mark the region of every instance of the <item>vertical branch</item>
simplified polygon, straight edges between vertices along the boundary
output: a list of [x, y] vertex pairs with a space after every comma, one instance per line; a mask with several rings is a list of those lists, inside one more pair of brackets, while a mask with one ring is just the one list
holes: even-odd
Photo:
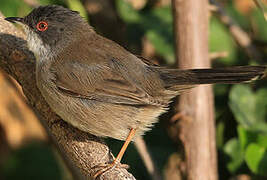
[[[217, 168], [216, 151], [215, 132], [214, 113], [213, 104], [213, 96], [211, 86], [205, 85], [207, 86], [200, 86], [192, 90], [191, 93], [183, 94], [180, 98], [179, 104], [177, 105], [177, 109], [182, 114], [181, 119], [179, 122], [180, 134], [180, 138], [184, 144], [188, 179], [193, 180], [203, 179], [204, 180], [217, 180]], [[173, 0], [174, 30], [176, 47], [175, 47], [177, 62], [179, 68], [200, 68], [209, 67], [210, 63], [208, 55], [208, 0]]]
[[152, 180], [160, 180], [162, 179], [158, 170], [155, 164], [152, 159], [151, 154], [149, 154], [149, 152], [147, 148], [147, 146], [143, 138], [141, 137], [137, 138], [136, 137], [135, 144], [136, 148], [143, 161], [146, 168]]

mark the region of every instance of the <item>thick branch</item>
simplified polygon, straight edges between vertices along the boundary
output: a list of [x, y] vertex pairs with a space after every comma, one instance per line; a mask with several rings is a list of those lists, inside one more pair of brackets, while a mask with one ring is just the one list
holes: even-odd
[[[217, 180], [217, 168], [215, 138], [215, 132], [213, 102], [213, 96], [211, 86], [200, 86], [193, 89], [191, 93], [185, 93], [180, 98], [179, 104], [177, 108], [182, 116], [179, 122], [180, 136], [185, 148], [186, 163], [188, 179], [193, 180]], [[173, 0], [173, 6], [175, 41], [176, 45], [175, 49], [177, 53], [177, 60], [179, 68], [201, 68], [210, 66], [208, 51], [208, 0]]]
[[[87, 133], [82, 132], [66, 123], [52, 111], [43, 98], [36, 86], [35, 79], [35, 59], [32, 53], [27, 49], [24, 35], [12, 25], [4, 20], [2, 15], [0, 13], [0, 67], [7, 73], [16, 79], [22, 87], [24, 93], [32, 107], [40, 116], [43, 124], [45, 124], [50, 133], [51, 137], [58, 146], [60, 151], [68, 160], [73, 165], [77, 168], [85, 179], [89, 179], [100, 167], [99, 166], [109, 163], [114, 159], [109, 149], [102, 139], [96, 137]], [[117, 167], [102, 175], [99, 179], [107, 180], [108, 179], [115, 179], [128, 180], [135, 179], [132, 175], [122, 168]]]

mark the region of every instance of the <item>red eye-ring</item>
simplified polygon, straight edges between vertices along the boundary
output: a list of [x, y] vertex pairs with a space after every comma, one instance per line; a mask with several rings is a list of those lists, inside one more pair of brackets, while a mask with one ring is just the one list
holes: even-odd
[[48, 23], [45, 21], [41, 21], [37, 23], [36, 27], [38, 31], [46, 31], [48, 28]]

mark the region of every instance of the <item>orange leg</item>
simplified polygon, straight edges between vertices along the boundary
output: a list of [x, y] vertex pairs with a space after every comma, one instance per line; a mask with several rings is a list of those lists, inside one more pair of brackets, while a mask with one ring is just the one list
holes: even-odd
[[109, 170], [116, 167], [117, 164], [120, 163], [121, 160], [128, 146], [135, 134], [136, 130], [137, 129], [131, 129], [119, 153], [115, 159], [112, 163], [108, 165], [104, 168], [98, 171], [94, 176], [94, 178], [96, 178], [100, 175]]

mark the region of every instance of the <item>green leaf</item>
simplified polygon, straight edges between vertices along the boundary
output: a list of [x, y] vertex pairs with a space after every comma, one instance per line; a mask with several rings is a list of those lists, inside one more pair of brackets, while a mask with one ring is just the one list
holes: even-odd
[[259, 145], [262, 147], [267, 148], [267, 134], [258, 134], [256, 141], [258, 144]]
[[246, 150], [245, 155], [245, 160], [247, 164], [251, 171], [255, 173], [260, 175], [267, 176], [267, 155], [266, 148], [260, 146], [256, 144], [252, 143], [253, 144], [250, 144]]
[[31, 8], [26, 4], [23, 1], [19, 0], [11, 0], [13, 1], [7, 0], [1, 0], [0, 11], [7, 17], [12, 16], [10, 17], [19, 16], [24, 16], [30, 12]]
[[152, 10], [140, 11], [135, 10], [127, 1], [123, 0], [117, 0], [116, 5], [119, 16], [129, 25], [133, 24], [141, 29], [147, 38], [153, 45], [157, 53], [165, 58], [169, 64], [174, 63], [175, 57], [173, 46], [173, 40], [172, 21], [172, 17], [171, 8], [167, 7], [153, 8]]
[[249, 143], [250, 144], [252, 142], [256, 142], [257, 137], [257, 133], [255, 132], [248, 131], [244, 128], [242, 126], [238, 125], [237, 129], [238, 133], [238, 137], [242, 150], [245, 151], [245, 150]]
[[266, 1], [264, 2], [261, 0], [254, 0], [254, 1], [257, 6], [262, 12], [264, 16], [266, 21], [267, 21], [267, 2]]
[[78, 11], [82, 17], [83, 17], [87, 20], [88, 20], [88, 16], [86, 11], [80, 0], [67, 0], [68, 7], [73, 10]]
[[232, 38], [225, 26], [216, 18], [212, 17], [210, 21], [210, 26], [209, 31], [210, 29], [209, 40], [209, 44], [210, 52], [219, 52], [224, 51], [228, 52], [228, 56], [224, 58], [221, 58], [220, 63], [221, 61], [224, 63], [228, 65], [234, 65], [238, 58], [236, 58], [237, 54], [237, 51], [235, 43]]
[[258, 90], [256, 94], [256, 105], [255, 107], [256, 113], [257, 119], [258, 117], [261, 121], [265, 121], [266, 118], [267, 120], [267, 90], [266, 88], [262, 88]]
[[244, 160], [243, 157], [243, 153], [240, 142], [239, 142], [237, 138], [234, 138], [230, 140], [225, 144], [224, 149], [225, 154], [227, 154], [230, 158], [229, 162], [227, 162], [227, 167], [229, 171], [233, 173], [238, 170], [239, 166], [240, 167]]
[[267, 41], [267, 23], [263, 16], [262, 17], [262, 13], [261, 11], [257, 9], [258, 10], [254, 10], [252, 14], [253, 28], [255, 34], [257, 39], [261, 40], [262, 41]]
[[[159, 19], [162, 23], [166, 23], [166, 25], [171, 25], [171, 26], [168, 26], [171, 27], [172, 26], [172, 20], [173, 21], [171, 8], [168, 6], [169, 7], [165, 7], [157, 8], [153, 9], [151, 14], [157, 19]], [[168, 28], [168, 27], [164, 27], [164, 28]]]
[[148, 39], [154, 46], [157, 52], [165, 58], [166, 58], [169, 63], [173, 63], [175, 58], [174, 59], [174, 55], [175, 57], [172, 44], [171, 44], [165, 40], [167, 39], [165, 38], [159, 34], [155, 31], [151, 30], [152, 31], [147, 31], [146, 35]]
[[224, 132], [225, 126], [224, 121], [223, 123], [222, 121], [218, 123], [216, 129], [216, 144], [219, 149], [221, 149], [223, 147], [224, 141]]
[[251, 88], [247, 85], [234, 85], [230, 92], [229, 98], [230, 100], [229, 105], [237, 121], [245, 128], [249, 130], [251, 130], [259, 132], [263, 132], [267, 133], [267, 125], [265, 121], [265, 117], [267, 109], [266, 108], [266, 102], [267, 91], [263, 90], [259, 91], [256, 93], [252, 92]]
[[165, 58], [169, 64], [171, 64], [175, 62], [175, 56], [173, 46], [173, 36], [172, 23], [172, 19], [171, 8], [169, 7], [164, 7], [160, 8], [156, 8], [142, 16], [142, 22], [139, 24], [144, 28], [145, 32], [145, 35], [152, 44], [154, 45], [156, 52]]
[[124, 0], [116, 0], [116, 5], [117, 11], [120, 17], [127, 23], [134, 23], [140, 21], [141, 17], [139, 13], [130, 5], [131, 4]]
[[266, 133], [262, 133], [254, 131], [250, 131], [245, 129], [241, 126], [239, 125], [237, 129], [238, 129], [238, 137], [243, 151], [244, 150], [245, 150], [249, 144], [254, 143], [255, 143], [262, 147], [267, 148], [267, 135]]
[[236, 85], [231, 89], [230, 96], [230, 107], [239, 123], [241, 123], [244, 127], [248, 128], [252, 125], [255, 120], [255, 112], [254, 114], [255, 106], [255, 102], [256, 100], [251, 89], [246, 85]]

